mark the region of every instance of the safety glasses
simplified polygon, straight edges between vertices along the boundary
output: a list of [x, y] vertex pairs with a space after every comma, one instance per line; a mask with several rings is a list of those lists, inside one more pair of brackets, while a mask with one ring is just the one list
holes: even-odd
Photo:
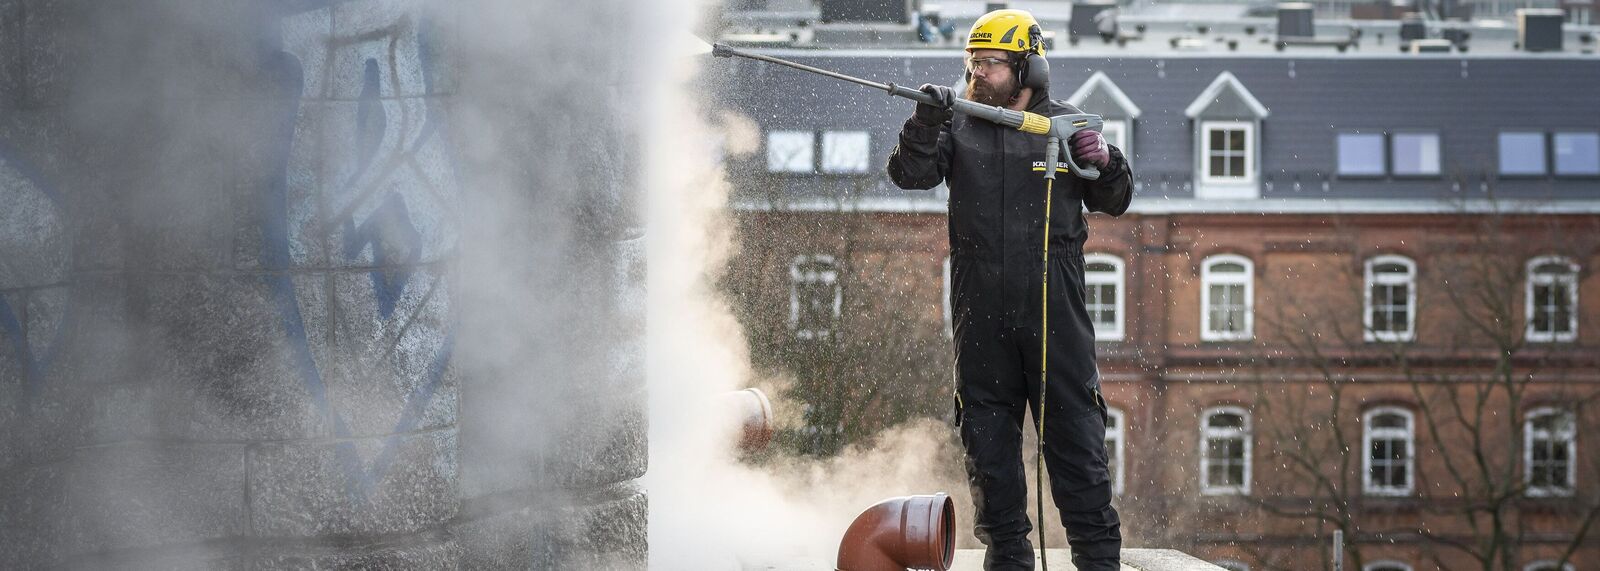
[[1010, 63], [1010, 59], [988, 57], [989, 58], [972, 58], [967, 61], [967, 69], [971, 72], [985, 72], [997, 70], [1005, 67], [1009, 67]]

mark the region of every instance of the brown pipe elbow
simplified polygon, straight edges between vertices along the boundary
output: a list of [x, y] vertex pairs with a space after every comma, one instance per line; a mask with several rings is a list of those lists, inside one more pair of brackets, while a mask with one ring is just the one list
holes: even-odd
[[952, 500], [944, 493], [886, 499], [867, 509], [851, 523], [841, 542], [835, 571], [904, 571], [908, 569], [930, 569], [936, 571], [947, 571], [952, 563], [954, 551], [954, 509]]
[[725, 394], [725, 398], [732, 402], [728, 405], [735, 410], [740, 424], [740, 437], [737, 445], [740, 450], [746, 453], [755, 453], [765, 449], [772, 439], [774, 432], [775, 419], [770, 401], [761, 389], [749, 388]]

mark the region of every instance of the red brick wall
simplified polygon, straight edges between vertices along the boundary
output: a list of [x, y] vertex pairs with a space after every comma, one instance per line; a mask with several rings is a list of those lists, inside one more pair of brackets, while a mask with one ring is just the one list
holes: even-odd
[[[1308, 424], [1319, 426], [1312, 439], [1331, 439], [1327, 422], [1336, 417], [1351, 446], [1349, 467], [1341, 467], [1337, 453], [1319, 457], [1320, 473], [1342, 483], [1349, 516], [1360, 525], [1363, 560], [1396, 559], [1421, 570], [1434, 568], [1436, 556], [1447, 569], [1483, 568], [1457, 550], [1417, 538], [1416, 529], [1468, 542], [1475, 538], [1456, 498], [1463, 493], [1442, 459], [1468, 456], [1472, 434], [1446, 426], [1433, 439], [1419, 398], [1471, 397], [1486, 384], [1464, 382], [1468, 373], [1493, 371], [1496, 349], [1490, 338], [1474, 332], [1467, 317], [1484, 318], [1458, 307], [1506, 304], [1504, 329], [1521, 338], [1523, 262], [1535, 256], [1560, 252], [1581, 265], [1577, 342], [1517, 347], [1512, 376], [1524, 380], [1520, 404], [1509, 403], [1503, 391], [1487, 397], [1482, 431], [1488, 453], [1520, 481], [1520, 458], [1510, 458], [1510, 443], [1522, 430], [1493, 420], [1537, 406], [1600, 398], [1600, 276], [1600, 216], [1487, 217], [1461, 214], [1391, 215], [1128, 214], [1120, 218], [1091, 215], [1087, 253], [1109, 253], [1124, 259], [1127, 275], [1126, 338], [1098, 345], [1107, 399], [1126, 415], [1126, 490], [1120, 499], [1131, 543], [1190, 550], [1205, 559], [1239, 559], [1257, 568], [1322, 569], [1332, 528], [1309, 517], [1275, 517], [1256, 500], [1329, 497], [1278, 451], [1293, 448], [1271, 439]], [[914, 307], [925, 316], [907, 327], [924, 335], [941, 327], [942, 262], [948, 248], [943, 214], [750, 213], [741, 214], [745, 250], [733, 265], [765, 276], [764, 284], [786, 285], [787, 263], [795, 254], [849, 249], [858, 271], [874, 272], [882, 290], [850, 292], [873, 299], [845, 319], [872, 321], [874, 306]], [[1600, 421], [1592, 403], [1579, 417], [1576, 498], [1519, 501], [1506, 514], [1527, 528], [1516, 565], [1558, 555], [1600, 493]], [[1373, 498], [1361, 493], [1361, 412], [1377, 404], [1398, 406], [1416, 413], [1416, 498]], [[1199, 494], [1200, 413], [1225, 403], [1251, 409], [1254, 428], [1250, 499]], [[1361, 341], [1365, 260], [1379, 254], [1402, 254], [1417, 263], [1417, 340], [1399, 346]], [[1206, 256], [1240, 254], [1254, 262], [1255, 338], [1249, 342], [1200, 341], [1200, 263]], [[1600, 568], [1600, 535], [1592, 535], [1573, 561], [1576, 569]], [[746, 288], [771, 308], [787, 307], [787, 288]], [[1498, 270], [1499, 294], [1475, 300], [1473, 287]], [[1328, 377], [1342, 380], [1339, 413], [1330, 413]], [[930, 376], [948, 375], [948, 361], [930, 364]], [[1394, 351], [1407, 354], [1403, 368]]]

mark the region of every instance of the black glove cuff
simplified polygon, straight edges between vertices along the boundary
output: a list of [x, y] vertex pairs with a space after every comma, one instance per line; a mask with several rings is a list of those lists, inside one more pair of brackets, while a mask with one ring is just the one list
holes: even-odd
[[941, 128], [943, 123], [932, 125], [925, 124], [919, 119], [917, 115], [913, 115], [912, 117], [908, 118], [903, 127], [904, 131], [915, 131], [919, 135], [927, 134], [927, 131], [933, 131], [932, 136], [937, 137], [937, 131]]

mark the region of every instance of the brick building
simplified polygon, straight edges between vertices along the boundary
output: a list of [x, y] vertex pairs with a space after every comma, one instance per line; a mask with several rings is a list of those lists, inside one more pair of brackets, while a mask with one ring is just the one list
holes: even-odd
[[[1193, 24], [1150, 19], [1140, 40], [1121, 46], [1088, 42], [1052, 53], [1054, 95], [1107, 118], [1106, 135], [1130, 155], [1137, 181], [1132, 210], [1120, 218], [1090, 215], [1085, 278], [1106, 396], [1115, 410], [1108, 438], [1122, 511], [1140, 541], [1184, 550], [1236, 569], [1328, 569], [1332, 531], [1344, 532], [1346, 570], [1549, 569], [1600, 567], [1600, 448], [1595, 444], [1600, 396], [1600, 276], [1600, 100], [1600, 59], [1580, 50], [1530, 55], [1489, 30], [1476, 34], [1472, 52], [1416, 55], [1291, 47], [1281, 52], [1245, 33], [1249, 19], [1213, 23], [1200, 46], [1165, 39], [1196, 38]], [[751, 62], [717, 61], [719, 106], [760, 127], [763, 146], [752, 155], [728, 156], [743, 244], [729, 277], [754, 343], [817, 390], [845, 391], [856, 404], [912, 400], [899, 414], [943, 414], [949, 391], [947, 190], [901, 191], [887, 181], [881, 166], [911, 105], [862, 89]], [[960, 51], [914, 44], [827, 44], [827, 29], [766, 51], [850, 74], [907, 84], [950, 83], [959, 73]], [[841, 405], [833, 414], [809, 404], [809, 437], [847, 440], [887, 414], [878, 406]], [[877, 376], [892, 375], [904, 385], [888, 400], [877, 387], [853, 393]], [[1061, 36], [1067, 27], [1043, 5], [1035, 12]], [[760, 11], [730, 15], [733, 26], [763, 22]]]

